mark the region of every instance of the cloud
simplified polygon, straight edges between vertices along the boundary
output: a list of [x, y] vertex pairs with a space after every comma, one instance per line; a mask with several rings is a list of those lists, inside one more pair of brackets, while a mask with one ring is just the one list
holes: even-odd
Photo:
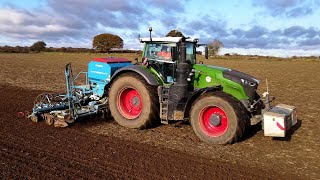
[[[139, 15], [142, 11], [144, 6], [141, 3], [137, 2], [122, 0], [96, 1], [76, 0], [49, 0], [48, 3], [49, 8], [53, 11], [55, 15], [62, 15], [66, 18], [71, 22], [78, 22], [82, 26], [79, 28], [95, 28], [97, 23], [110, 27], [115, 28], [126, 28], [137, 29], [139, 26], [139, 22], [144, 16]], [[148, 10], [144, 14], [148, 15]]]
[[246, 31], [241, 29], [237, 29], [233, 30], [232, 34], [236, 36], [238, 38], [257, 38], [262, 37], [262, 36], [267, 34], [268, 32], [268, 31], [265, 27], [259, 26], [253, 26], [253, 27]]
[[314, 27], [305, 28], [301, 26], [293, 26], [288, 28], [287, 28], [283, 30], [283, 35], [287, 37], [294, 38], [302, 38], [311, 39], [317, 37], [315, 36], [320, 36], [320, 30]]
[[[171, 20], [171, 23], [173, 19], [168, 17], [175, 17], [176, 14], [184, 11], [183, 1], [161, 0], [132, 1], [130, 0], [110, 0], [106, 1], [100, 0], [93, 1], [81, 0], [49, 0], [48, 4], [51, 9], [57, 14], [63, 14], [67, 17], [71, 19], [76, 20], [82, 23], [84, 27], [94, 27], [97, 22], [107, 27], [118, 28], [126, 28], [134, 30], [138, 30], [141, 25], [145, 22], [151, 21], [155, 19], [159, 19], [163, 24], [168, 25]], [[164, 18], [166, 15], [170, 21], [168, 21]]]
[[260, 39], [252, 38], [226, 38], [221, 41], [225, 44], [225, 47], [234, 47], [251, 48], [266, 48], [269, 43], [266, 38], [258, 38]]
[[154, 8], [157, 8], [165, 10], [163, 11], [166, 12], [184, 12], [185, 8], [183, 4], [187, 1], [183, 0], [176, 1], [172, 0], [147, 0], [146, 3], [146, 4], [150, 5]]
[[302, 46], [320, 46], [320, 37], [315, 37], [317, 38], [310, 39], [306, 39], [299, 42], [299, 45]]
[[[107, 0], [109, 1], [97, 0], [90, 1], [84, 0], [48, 0], [45, 6], [40, 8], [22, 9], [14, 6], [0, 7], [0, 39], [4, 39], [0, 43], [9, 42], [13, 45], [30, 44], [37, 40], [44, 40], [50, 46], [58, 46], [91, 47], [92, 38], [96, 35], [102, 33], [111, 33], [119, 35], [124, 41], [125, 48], [139, 48], [139, 43], [137, 40], [138, 33], [143, 36], [148, 36], [148, 26], [154, 26], [153, 36], [163, 36], [172, 29], [176, 29], [181, 31], [187, 36], [200, 38], [200, 43], [209, 43], [216, 39], [221, 40], [226, 48], [237, 48], [250, 49], [254, 48], [267, 49], [317, 49], [320, 45], [320, 32], [319, 27], [285, 26], [280, 29], [272, 30], [267, 26], [263, 26], [253, 22], [250, 27], [232, 26], [228, 23], [227, 18], [210, 14], [193, 15], [195, 16], [190, 18], [190, 14], [185, 14], [187, 6], [185, 4], [188, 0], [183, 1], [163, 0], [148, 0], [140, 1], [118, 0]], [[314, 12], [316, 7], [320, 6], [316, 1], [288, 0], [263, 0], [259, 1], [254, 1], [253, 5], [269, 13], [291, 18], [302, 17]], [[311, 4], [317, 4], [314, 6], [307, 6]]]
[[291, 38], [298, 37], [299, 37], [305, 34], [306, 33], [306, 29], [304, 27], [298, 26], [294, 26], [284, 29], [283, 34], [284, 35], [288, 37], [293, 37]]
[[[75, 39], [86, 39], [86, 42], [90, 42], [94, 35], [102, 33], [114, 33], [120, 36], [124, 39], [127, 39], [127, 34], [140, 31], [141, 27], [143, 27], [151, 21], [155, 21], [166, 26], [173, 27], [179, 20], [175, 18], [171, 18], [184, 11], [184, 1], [158, 0], [154, 1], [150, 0], [142, 1], [118, 0], [107, 0], [109, 1], [97, 0], [90, 1], [84, 0], [48, 0], [45, 8], [23, 9], [15, 7], [11, 5], [4, 8], [0, 8], [0, 36], [14, 37], [18, 43], [28, 38], [35, 40], [35, 39], [58, 41], [63, 42], [63, 40], [71, 38]], [[118, 34], [124, 30], [126, 30], [126, 33]], [[160, 14], [162, 18], [156, 16]]]
[[301, 0], [261, 0], [257, 1], [253, 1], [252, 4], [255, 7], [259, 7], [263, 8], [266, 12], [273, 16], [281, 16], [291, 18], [299, 17], [303, 17], [314, 13], [314, 10], [318, 8], [320, 4], [316, 1], [312, 0], [307, 1]]
[[247, 49], [241, 48], [224, 48], [218, 53], [222, 55], [227, 53], [232, 54], [252, 55], [272, 56], [281, 57], [303, 56], [309, 55], [310, 56], [320, 56], [320, 52], [317, 50], [313, 50], [291, 49], [272, 49], [252, 48], [245, 48]]
[[228, 36], [220, 37], [226, 48], [231, 48], [235, 47], [240, 48], [257, 48], [272, 49], [277, 48], [286, 49], [303, 48], [302, 46], [312, 46], [310, 45], [320, 46], [319, 38], [320, 36], [320, 29], [313, 27], [305, 28], [301, 26], [293, 26], [286, 28], [273, 31], [261, 26], [255, 26], [247, 30], [241, 29], [240, 28], [236, 29], [231, 29]]
[[[195, 20], [192, 20], [188, 22], [186, 22], [186, 24], [183, 29], [183, 32], [187, 35], [193, 36], [194, 34], [198, 34], [202, 37], [204, 38], [207, 37], [211, 37], [216, 38], [221, 37], [228, 36], [226, 28], [227, 23], [223, 19], [216, 17], [212, 17], [208, 15], [206, 15], [201, 17], [200, 17]], [[207, 43], [207, 41], [205, 39], [203, 42]], [[213, 39], [209, 40], [212, 41], [212, 40]]]
[[271, 10], [286, 10], [288, 8], [296, 6], [302, 0], [261, 0], [257, 1], [253, 1], [253, 5], [257, 6], [261, 6]]
[[[48, 14], [41, 12], [31, 12], [24, 10], [18, 10], [10, 8], [0, 9], [0, 27], [1, 35], [17, 37], [26, 38], [36, 38], [40, 36], [43, 37], [54, 37], [60, 34], [67, 35], [71, 35], [72, 33], [77, 31], [77, 29], [73, 29], [72, 27], [68, 26], [66, 21], [62, 17], [52, 16]], [[47, 20], [50, 19], [50, 21]]]
[[296, 7], [287, 11], [285, 14], [287, 17], [295, 17], [304, 16], [312, 14], [314, 10], [310, 7], [306, 6], [302, 7]]

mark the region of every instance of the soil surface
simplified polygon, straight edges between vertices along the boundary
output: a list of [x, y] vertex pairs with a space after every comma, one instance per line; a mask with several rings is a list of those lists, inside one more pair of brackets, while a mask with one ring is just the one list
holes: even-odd
[[[55, 178], [90, 179], [116, 179], [120, 178], [157, 179], [169, 178], [180, 179], [205, 179], [242, 178], [273, 178], [280, 177], [279, 173], [257, 167], [252, 169], [240, 164], [235, 164], [226, 162], [219, 159], [213, 159], [191, 155], [186, 153], [159, 146], [123, 140], [115, 137], [99, 135], [83, 130], [92, 124], [87, 122], [80, 122], [76, 125], [69, 128], [55, 128], [52, 126], [48, 126], [43, 123], [34, 123], [23, 118], [17, 118], [14, 113], [32, 108], [32, 100], [39, 92], [35, 91], [31, 91], [7, 85], [0, 85], [1, 103], [0, 148], [0, 165], [1, 176], [7, 178], [28, 178], [51, 179]], [[103, 119], [97, 120], [94, 121], [104, 121]]]
[[[278, 98], [275, 103], [279, 102], [297, 106], [298, 110], [299, 122], [289, 133], [287, 138], [275, 139], [263, 136], [263, 132], [259, 126], [247, 128], [244, 136], [241, 141], [232, 145], [220, 146], [202, 142], [196, 137], [188, 123], [176, 123], [168, 125], [161, 125], [151, 129], [143, 130], [127, 129], [116, 124], [113, 119], [89, 118], [76, 121], [72, 126], [65, 128], [56, 128], [47, 125], [43, 122], [35, 123], [16, 116], [19, 111], [31, 110], [35, 97], [44, 91], [64, 92], [63, 66], [71, 59], [76, 58], [72, 62], [77, 65], [74, 72], [79, 72], [79, 68], [85, 70], [89, 59], [97, 55], [85, 55], [81, 58], [76, 54], [41, 54], [0, 54], [0, 165], [0, 179], [22, 178], [41, 179], [320, 179], [319, 132], [320, 102], [317, 98], [320, 90], [320, 62], [314, 61], [254, 60], [213, 60], [212, 64], [236, 69], [252, 75], [263, 81], [267, 76], [271, 93]], [[262, 81], [259, 91], [263, 91], [266, 87]]]

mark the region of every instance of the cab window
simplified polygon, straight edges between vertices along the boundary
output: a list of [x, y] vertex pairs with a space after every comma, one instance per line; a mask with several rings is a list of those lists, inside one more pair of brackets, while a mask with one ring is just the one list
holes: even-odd
[[196, 63], [196, 50], [194, 44], [195, 43], [187, 42], [186, 45], [186, 57], [187, 63], [188, 61], [192, 64]]
[[170, 44], [162, 44], [151, 43], [147, 44], [146, 52], [145, 53], [145, 57], [149, 58], [148, 59], [148, 60], [159, 61], [172, 61], [173, 47], [176, 45]]

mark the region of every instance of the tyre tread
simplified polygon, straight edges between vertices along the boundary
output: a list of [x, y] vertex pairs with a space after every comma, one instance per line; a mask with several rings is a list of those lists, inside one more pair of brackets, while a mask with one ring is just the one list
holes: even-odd
[[[144, 129], [149, 128], [155, 125], [158, 119], [159, 113], [159, 100], [157, 92], [156, 87], [149, 84], [148, 84], [146, 80], [138, 74], [133, 72], [130, 72], [123, 74], [118, 77], [115, 80], [126, 77], [132, 77], [136, 79], [142, 83], [145, 87], [147, 90], [151, 100], [152, 104], [155, 104], [151, 106], [151, 110], [146, 121], [139, 127], [136, 128], [139, 129]], [[112, 84], [111, 87], [112, 89]]]
[[231, 138], [223, 144], [232, 144], [236, 142], [241, 139], [245, 129], [246, 123], [245, 123], [249, 117], [248, 112], [245, 108], [241, 102], [232, 96], [226, 93], [219, 91], [215, 91], [217, 92], [209, 92], [202, 95], [191, 105], [194, 106], [197, 102], [202, 100], [202, 98], [211, 96], [215, 96], [221, 98], [229, 103], [233, 108], [237, 117], [237, 124], [238, 124], [235, 132]]

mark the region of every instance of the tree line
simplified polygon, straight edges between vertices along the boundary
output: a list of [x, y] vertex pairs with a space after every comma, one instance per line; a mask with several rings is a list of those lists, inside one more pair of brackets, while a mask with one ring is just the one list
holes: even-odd
[[[102, 53], [107, 52], [98, 49], [90, 48], [84, 48], [64, 47], [57, 48], [53, 47], [45, 47], [44, 42], [42, 41], [38, 41], [31, 46], [0, 46], [0, 53], [29, 53], [48, 52], [53, 52], [72, 53]], [[109, 48], [108, 53], [136, 53], [140, 54], [143, 52], [140, 50], [136, 50], [118, 49], [110, 49]], [[41, 46], [38, 45], [40, 44]]]
[[[141, 50], [135, 51], [137, 50], [123, 50], [123, 39], [117, 35], [104, 33], [97, 35], [93, 38], [92, 45], [93, 48], [81, 48], [65, 47], [57, 48], [51, 47], [47, 48], [45, 41], [38, 41], [31, 45], [30, 47], [26, 46], [22, 47], [23, 46], [0, 46], [0, 52], [15, 53], [19, 53], [42, 52], [49, 52], [82, 53], [141, 53]], [[215, 56], [223, 46], [221, 41], [215, 39], [213, 42], [208, 44], [209, 56]], [[172, 30], [165, 36], [170, 37], [184, 37], [183, 33], [176, 30]]]

